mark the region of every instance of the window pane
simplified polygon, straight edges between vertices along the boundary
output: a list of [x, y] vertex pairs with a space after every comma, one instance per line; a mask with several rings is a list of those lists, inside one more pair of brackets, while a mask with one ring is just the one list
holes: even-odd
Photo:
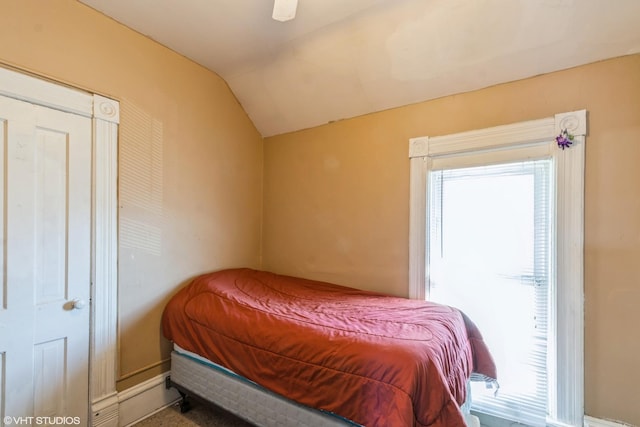
[[548, 268], [548, 201], [549, 159], [498, 165], [430, 172], [430, 225], [428, 254], [430, 299], [457, 307], [470, 316], [480, 329], [497, 363], [500, 387], [497, 397], [481, 383], [473, 386], [474, 409], [506, 418], [528, 422], [533, 425], [544, 425], [546, 414], [546, 327]]

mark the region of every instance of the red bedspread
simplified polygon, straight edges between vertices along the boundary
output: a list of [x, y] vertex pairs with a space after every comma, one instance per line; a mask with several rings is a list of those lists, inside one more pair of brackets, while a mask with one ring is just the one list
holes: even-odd
[[247, 269], [233, 269], [202, 275], [177, 293], [168, 304], [163, 314], [162, 325], [165, 336], [183, 348], [203, 356], [275, 392], [309, 406], [333, 412], [365, 426], [412, 426], [461, 427], [465, 424], [459, 406], [465, 398], [467, 380], [472, 371], [495, 379], [495, 367], [476, 327], [458, 310], [437, 304], [395, 297], [318, 282]]

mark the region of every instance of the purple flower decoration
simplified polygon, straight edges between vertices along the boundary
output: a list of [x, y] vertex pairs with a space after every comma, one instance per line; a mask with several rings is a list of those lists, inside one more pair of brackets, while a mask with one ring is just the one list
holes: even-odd
[[571, 134], [565, 129], [564, 128], [561, 132], [555, 139], [559, 147], [563, 149], [568, 148], [573, 144], [574, 137], [575, 136]]

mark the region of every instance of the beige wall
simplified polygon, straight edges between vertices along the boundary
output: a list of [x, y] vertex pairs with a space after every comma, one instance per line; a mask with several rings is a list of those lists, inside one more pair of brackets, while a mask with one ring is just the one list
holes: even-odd
[[230, 266], [259, 266], [262, 180], [262, 139], [223, 80], [214, 74], [85, 6], [73, 0], [3, 0], [0, 16], [0, 62], [115, 98], [121, 102], [119, 200], [120, 232], [119, 265], [119, 348], [120, 390], [167, 370], [168, 343], [160, 338], [160, 315], [167, 298], [187, 279], [198, 273]]
[[[387, 111], [267, 139], [264, 151], [264, 267], [274, 271], [337, 282], [402, 295], [407, 295], [408, 239], [409, 137], [438, 135], [544, 117], [559, 112], [585, 108], [589, 110], [586, 181], [586, 410], [589, 415], [640, 424], [636, 400], [640, 374], [635, 365], [640, 353], [640, 311], [634, 308], [640, 300], [640, 167], [640, 55], [634, 55], [478, 91]], [[261, 138], [225, 84], [218, 76], [74, 1], [7, 0], [0, 15], [0, 62], [119, 99], [122, 107], [120, 147], [125, 156], [120, 165], [120, 220], [130, 228], [121, 229], [120, 266], [120, 390], [161, 372], [169, 347], [160, 339], [159, 316], [166, 300], [187, 278], [204, 271], [231, 266], [259, 266], [263, 147]], [[135, 239], [135, 231], [145, 231], [145, 239]], [[125, 161], [144, 159], [135, 166]]]
[[617, 419], [640, 426], [638, 404], [640, 373], [636, 365], [640, 357], [640, 312], [637, 308], [640, 300], [640, 54], [598, 63], [486, 89], [386, 111], [266, 139], [265, 152], [263, 247], [263, 268], [277, 272], [330, 281], [401, 295], [408, 294], [408, 234], [409, 174], [408, 141], [411, 137], [441, 135], [551, 116], [556, 113], [587, 108], [589, 123], [586, 154], [585, 308], [586, 312], [586, 413], [595, 417]]

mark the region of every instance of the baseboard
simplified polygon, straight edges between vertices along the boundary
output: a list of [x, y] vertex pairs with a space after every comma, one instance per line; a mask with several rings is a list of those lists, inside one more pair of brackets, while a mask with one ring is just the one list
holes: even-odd
[[119, 427], [119, 404], [117, 392], [112, 392], [114, 393], [99, 398], [92, 401], [91, 406], [92, 411], [90, 425], [93, 427]]
[[584, 427], [634, 427], [629, 424], [622, 423], [613, 421], [599, 419], [585, 415], [584, 420]]
[[[604, 420], [588, 416], [584, 416], [583, 427], [637, 427], [629, 424], [607, 420]], [[497, 427], [518, 426], [527, 427], [523, 424], [520, 424], [483, 414], [480, 417], [482, 427]], [[562, 426], [569, 427], [568, 425], [554, 423], [553, 426]], [[468, 422], [468, 425], [475, 425], [473, 424]]]
[[166, 372], [137, 385], [118, 393], [119, 411], [119, 426], [127, 427], [148, 417], [172, 404], [178, 400], [180, 396], [174, 388], [167, 390], [165, 386], [165, 379], [171, 372]]

